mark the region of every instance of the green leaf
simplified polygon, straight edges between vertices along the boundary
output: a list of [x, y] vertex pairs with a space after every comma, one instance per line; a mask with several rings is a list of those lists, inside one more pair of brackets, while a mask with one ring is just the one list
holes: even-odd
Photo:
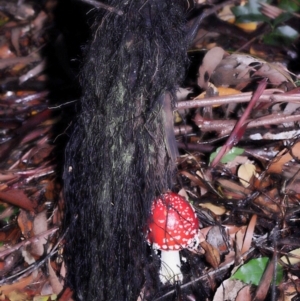
[[289, 26], [285, 25], [286, 26], [280, 26], [276, 28], [273, 32], [268, 35], [264, 36], [264, 42], [271, 45], [281, 45], [283, 44], [288, 45], [292, 43], [299, 37], [299, 33], [296, 30]]
[[[241, 266], [231, 278], [232, 279], [236, 279], [241, 281], [247, 284], [259, 285], [261, 279], [269, 261], [269, 258], [265, 257], [264, 257], [253, 259]], [[282, 281], [283, 275], [283, 270], [281, 266], [277, 264], [276, 280], [276, 284], [278, 284]]]
[[300, 2], [288, 0], [281, 0], [279, 3], [279, 8], [280, 8], [289, 12], [296, 12], [300, 11]]
[[[232, 161], [239, 155], [243, 154], [244, 150], [244, 149], [236, 147], [232, 147], [232, 149], [226, 154], [222, 157], [221, 162], [222, 163], [227, 163]], [[221, 147], [220, 146], [217, 150], [210, 155], [210, 163], [211, 163], [218, 153], [220, 151]]]
[[273, 20], [273, 27], [277, 27], [279, 25], [284, 23], [285, 22], [286, 22], [292, 18], [294, 16], [290, 13], [287, 12], [285, 13], [280, 14], [277, 18]]
[[287, 25], [283, 26], [281, 26], [276, 29], [276, 32], [281, 35], [291, 39], [296, 39], [299, 35], [297, 31], [291, 27]]
[[2, 213], [7, 207], [1, 204], [0, 205], [0, 213]]
[[261, 21], [265, 21], [269, 19], [263, 15], [260, 11], [261, 6], [260, 3], [267, 3], [270, 1], [264, 0], [249, 0], [246, 5], [236, 6], [232, 8], [231, 9], [237, 20], [237, 22], [242, 22]]
[[10, 19], [6, 16], [0, 13], [0, 27], [1, 27], [6, 24], [9, 20]]

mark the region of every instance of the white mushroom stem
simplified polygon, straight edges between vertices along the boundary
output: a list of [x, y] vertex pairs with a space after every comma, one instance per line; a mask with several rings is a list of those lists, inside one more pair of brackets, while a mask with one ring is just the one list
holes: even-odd
[[177, 251], [161, 251], [161, 261], [160, 274], [159, 272], [161, 282], [164, 284], [168, 282], [172, 284], [174, 284], [176, 280], [182, 282], [183, 278], [180, 267], [181, 267], [180, 256], [178, 249]]

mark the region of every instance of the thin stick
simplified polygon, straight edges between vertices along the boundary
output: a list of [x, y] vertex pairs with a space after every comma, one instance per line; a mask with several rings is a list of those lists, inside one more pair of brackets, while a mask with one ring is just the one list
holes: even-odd
[[79, 0], [81, 1], [89, 4], [97, 8], [102, 8], [118, 15], [121, 16], [124, 14], [123, 11], [120, 10], [113, 7], [107, 5], [101, 2], [100, 2], [93, 0]]
[[[1, 286], [10, 280], [18, 281], [19, 280], [27, 276], [40, 267], [50, 258], [57, 252], [59, 246], [63, 240], [68, 230], [68, 228], [65, 232], [57, 242], [49, 253], [46, 254], [41, 260], [30, 265], [26, 268], [22, 270], [17, 272], [14, 274], [4, 278], [5, 279], [0, 280], [0, 284]], [[59, 229], [58, 227], [55, 227], [47, 231], [55, 230], [55, 231]], [[41, 234], [48, 232], [46, 231], [42, 233]]]
[[[247, 129], [254, 128], [271, 125], [288, 123], [295, 122], [300, 122], [300, 114], [294, 115], [287, 115], [279, 113], [279, 114], [274, 113], [270, 115], [266, 115], [257, 119], [252, 120], [247, 123]], [[236, 122], [235, 120], [223, 120], [219, 119], [215, 120], [211, 119], [201, 119], [203, 120], [198, 120], [194, 123], [201, 129], [202, 132], [206, 132], [215, 131], [218, 133], [219, 137], [227, 135], [231, 132]], [[184, 133], [185, 128], [179, 129], [176, 126], [176, 135], [183, 135], [189, 132], [188, 130], [192, 131], [192, 129], [187, 128]], [[279, 133], [283, 131], [286, 132], [290, 131], [292, 129], [277, 129]], [[294, 130], [298, 132], [297, 129], [293, 129]]]
[[0, 252], [0, 258], [1, 258], [12, 253], [13, 252], [19, 249], [20, 247], [28, 245], [32, 243], [38, 242], [41, 239], [50, 235], [51, 235], [56, 232], [59, 228], [56, 226], [57, 227], [53, 227], [53, 228], [43, 232], [27, 240], [22, 241], [22, 242], [17, 244], [12, 247], [7, 249]]
[[[200, 107], [211, 106], [216, 106], [233, 103], [242, 103], [249, 102], [252, 96], [252, 92], [244, 92], [246, 93], [235, 94], [237, 95], [211, 97], [202, 99], [189, 100], [178, 102], [175, 107], [175, 110], [196, 108]], [[300, 103], [300, 94], [298, 93], [292, 94], [282, 93], [282, 90], [274, 89], [268, 89], [270, 90], [265, 90], [263, 94], [262, 94], [257, 102], [270, 103], [286, 102], [289, 103]], [[281, 91], [281, 94], [272, 94], [272, 93]]]
[[226, 153], [235, 145], [236, 145], [245, 131], [246, 127], [246, 123], [247, 119], [258, 100], [261, 96], [265, 89], [267, 84], [267, 79], [265, 78], [260, 82], [249, 103], [246, 109], [241, 117], [237, 122], [232, 131], [226, 142], [222, 147], [217, 155], [213, 160], [211, 164], [211, 167], [215, 167]]

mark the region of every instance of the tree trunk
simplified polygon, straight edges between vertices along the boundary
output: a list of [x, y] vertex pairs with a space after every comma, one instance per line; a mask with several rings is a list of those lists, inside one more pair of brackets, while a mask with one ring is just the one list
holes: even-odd
[[67, 282], [75, 292], [76, 300], [88, 301], [92, 300], [115, 301], [136, 300], [146, 280], [144, 275], [148, 275], [147, 250], [144, 233], [151, 203], [155, 196], [172, 187], [172, 177], [174, 173], [177, 150], [172, 125], [172, 115], [171, 106], [174, 102], [174, 92], [185, 71], [187, 43], [184, 22], [187, 0], [108, 0], [107, 4], [122, 11], [124, 15], [108, 12], [98, 15], [93, 27], [94, 34], [87, 53], [81, 76], [83, 95], [81, 101], [81, 111], [74, 124], [73, 131], [66, 150], [65, 181], [66, 213], [66, 223], [69, 227], [66, 239], [65, 256], [67, 267]]

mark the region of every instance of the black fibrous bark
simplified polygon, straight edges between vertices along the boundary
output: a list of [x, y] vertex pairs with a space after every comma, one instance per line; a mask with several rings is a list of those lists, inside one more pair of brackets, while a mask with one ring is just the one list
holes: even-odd
[[81, 101], [81, 111], [76, 121], [66, 151], [65, 175], [66, 223], [69, 227], [66, 238], [65, 259], [67, 266], [67, 282], [75, 292], [75, 299], [87, 301], [96, 300], [115, 301], [136, 300], [142, 288], [148, 284], [144, 276], [149, 274], [147, 262], [147, 246], [144, 233], [151, 203], [155, 196], [171, 188], [177, 149], [172, 127], [171, 104], [174, 104], [177, 84], [182, 80], [185, 70], [187, 45], [185, 27], [186, 0], [110, 0], [105, 3], [123, 12], [123, 16], [109, 12], [99, 13], [93, 27], [94, 34], [87, 53], [81, 76], [83, 95]]

